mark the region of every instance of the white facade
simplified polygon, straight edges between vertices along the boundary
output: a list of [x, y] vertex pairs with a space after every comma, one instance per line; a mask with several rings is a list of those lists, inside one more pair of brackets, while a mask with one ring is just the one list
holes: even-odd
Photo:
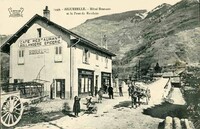
[[[102, 83], [106, 83], [111, 86], [112, 60], [112, 56], [107, 53], [89, 45], [81, 43], [84, 41], [77, 39], [74, 43], [71, 42], [75, 40], [74, 36], [66, 32], [60, 30], [54, 26], [49, 25], [43, 21], [38, 19], [34, 21], [33, 25], [14, 42], [10, 46], [10, 83], [18, 82], [20, 81], [27, 82], [36, 80], [44, 83], [45, 89], [44, 87], [45, 94], [49, 95], [52, 98], [65, 98], [67, 99], [76, 95], [86, 94], [90, 95], [94, 94], [94, 86], [98, 86], [99, 89], [102, 85]], [[108, 78], [105, 76], [109, 76]], [[105, 79], [109, 79], [109, 81]]]

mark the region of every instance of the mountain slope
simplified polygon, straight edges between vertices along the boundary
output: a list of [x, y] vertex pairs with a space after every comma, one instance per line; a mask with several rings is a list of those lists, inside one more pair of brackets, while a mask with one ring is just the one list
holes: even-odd
[[[1, 62], [0, 63], [1, 68], [0, 69], [0, 78], [1, 76], [0, 81], [0, 85], [2, 81], [3, 82], [7, 82], [9, 78], [9, 55], [6, 54], [1, 52], [0, 59]], [[0, 45], [2, 45], [10, 36], [11, 35], [6, 36], [8, 35], [0, 35]]]
[[[149, 69], [154, 66], [158, 61], [161, 66], [167, 65], [200, 63], [199, 49], [200, 41], [200, 31], [198, 17], [199, 12], [198, 4], [196, 0], [182, 0], [174, 5], [164, 4], [160, 5], [149, 12], [145, 10], [136, 10], [120, 13], [103, 16], [88, 20], [84, 23], [70, 30], [102, 46], [108, 45], [108, 49], [117, 55], [113, 61], [113, 66], [114, 72], [120, 73], [122, 77], [123, 76], [132, 75], [136, 70], [135, 66], [140, 62], [141, 66], [141, 70], [142, 74], [146, 74]], [[1, 53], [1, 78], [8, 79], [9, 60], [9, 56]], [[0, 43], [1, 43], [10, 36], [0, 35]], [[102, 39], [105, 34], [107, 36], [105, 44]]]
[[[193, 0], [183, 0], [174, 5], [163, 4], [150, 11], [145, 18], [141, 18], [135, 17], [138, 13], [132, 12], [117, 14], [120, 18], [115, 20], [115, 15], [110, 15], [88, 20], [83, 24], [72, 29], [72, 31], [76, 32], [92, 41], [101, 45], [102, 38], [101, 37], [105, 34], [107, 38], [108, 49], [118, 55], [113, 61], [114, 69], [120, 70], [126, 74], [130, 74], [134, 70], [134, 66], [140, 61], [143, 65], [142, 65], [144, 73], [151, 67], [158, 62], [162, 65], [175, 64], [178, 62], [187, 63], [195, 63], [199, 62], [200, 58], [195, 56], [199, 53], [198, 49], [199, 42], [198, 35], [200, 35], [198, 24], [198, 5], [197, 1]], [[141, 15], [143, 15], [147, 12], [142, 12]]]

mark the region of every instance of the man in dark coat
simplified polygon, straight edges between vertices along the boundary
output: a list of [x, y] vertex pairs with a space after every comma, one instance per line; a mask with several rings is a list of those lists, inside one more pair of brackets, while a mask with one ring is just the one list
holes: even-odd
[[141, 89], [139, 89], [138, 88], [137, 93], [138, 102], [137, 102], [140, 107], [141, 104], [141, 99], [143, 96], [142, 91], [141, 93]]
[[98, 88], [99, 87], [95, 86], [95, 98], [97, 96], [98, 92]]
[[108, 88], [108, 91], [109, 99], [112, 99], [110, 98], [114, 99], [113, 96], [113, 89], [110, 85]]
[[79, 96], [75, 96], [74, 99], [73, 112], [74, 112], [76, 117], [78, 117], [78, 113], [80, 112], [80, 99], [82, 99], [77, 97]]
[[107, 87], [108, 88], [106, 84], [103, 84], [105, 94], [106, 92], [107, 94], [107, 89], [108, 91]]
[[131, 93], [131, 98], [132, 102], [131, 105], [132, 103], [132, 108], [135, 107], [133, 108], [137, 108], [137, 102], [136, 104], [137, 98], [137, 93], [138, 92], [134, 91]]
[[119, 96], [123, 96], [122, 87], [122, 85], [123, 84], [119, 85]]

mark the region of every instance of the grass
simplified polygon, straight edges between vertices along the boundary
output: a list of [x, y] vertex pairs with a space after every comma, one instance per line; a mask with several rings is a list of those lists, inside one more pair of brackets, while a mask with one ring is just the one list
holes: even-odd
[[151, 108], [144, 109], [143, 114], [152, 116], [153, 117], [164, 119], [168, 116], [181, 118], [187, 118], [187, 113], [186, 108], [188, 108], [184, 105], [177, 105], [171, 104], [167, 102], [165, 102], [159, 105], [157, 105]]
[[[60, 110], [52, 110], [47, 112], [46, 109], [45, 107], [45, 109], [41, 109], [41, 107], [35, 107], [37, 106], [31, 107], [32, 106], [26, 107], [25, 108], [25, 109], [23, 113], [22, 117], [18, 124], [11, 128], [26, 126], [31, 124], [35, 124], [43, 122], [48, 122], [59, 119], [65, 116], [74, 117], [73, 113], [70, 109], [69, 103], [65, 102], [62, 105], [62, 111]], [[4, 127], [6, 126], [0, 125], [2, 126], [1, 129], [11, 129], [6, 127]], [[59, 105], [61, 103], [55, 103]], [[56, 108], [58, 107], [53, 107]]]

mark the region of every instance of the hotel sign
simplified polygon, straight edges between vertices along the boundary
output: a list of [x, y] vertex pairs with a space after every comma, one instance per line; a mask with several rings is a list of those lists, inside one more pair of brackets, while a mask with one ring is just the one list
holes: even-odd
[[19, 47], [36, 47], [43, 46], [56, 45], [60, 44], [62, 40], [61, 36], [50, 36], [52, 37], [48, 37], [36, 38], [30, 39], [20, 40], [19, 43]]
[[83, 70], [79, 70], [79, 74], [88, 75], [93, 75], [93, 71]]

